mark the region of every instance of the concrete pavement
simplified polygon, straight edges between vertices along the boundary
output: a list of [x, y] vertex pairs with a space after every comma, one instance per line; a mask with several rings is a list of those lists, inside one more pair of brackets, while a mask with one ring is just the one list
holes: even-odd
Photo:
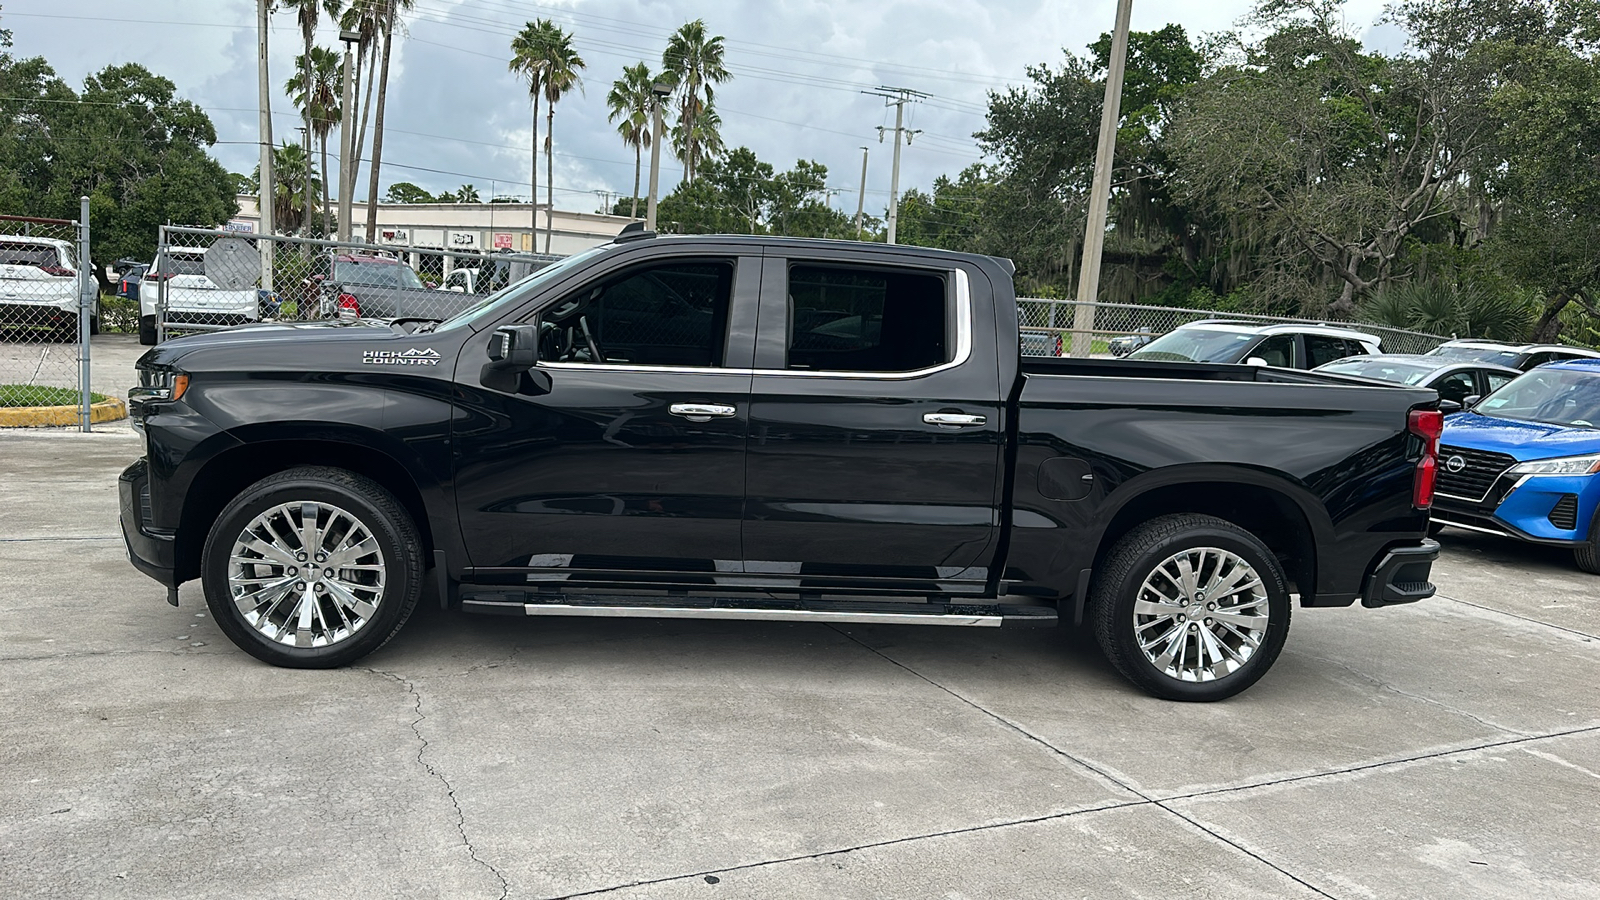
[[159, 587], [128, 566], [117, 533], [115, 475], [141, 448], [122, 424], [94, 433], [0, 433], [0, 786], [0, 896], [93, 897], [1114, 897], [1600, 897], [1600, 730], [1598, 578], [1577, 572], [1566, 555], [1450, 532], [1436, 578], [1446, 596], [1397, 610], [1299, 610], [1277, 667], [1246, 694], [1219, 705], [1180, 705], [1147, 698], [1122, 681], [1084, 640], [1053, 632], [628, 620], [502, 620], [442, 613], [427, 603], [397, 639], [358, 667], [326, 673], [273, 669], [236, 650], [216, 629], [193, 582], [173, 610]]

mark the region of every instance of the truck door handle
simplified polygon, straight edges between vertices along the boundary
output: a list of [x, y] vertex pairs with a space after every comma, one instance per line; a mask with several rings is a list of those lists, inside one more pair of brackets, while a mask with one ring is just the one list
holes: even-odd
[[690, 421], [699, 423], [708, 422], [714, 417], [733, 417], [736, 413], [736, 407], [727, 405], [698, 403], [675, 403], [668, 406], [671, 414], [684, 417]]
[[939, 412], [925, 414], [922, 419], [926, 424], [950, 427], [962, 427], [981, 426], [986, 424], [987, 420], [985, 416], [968, 414]]

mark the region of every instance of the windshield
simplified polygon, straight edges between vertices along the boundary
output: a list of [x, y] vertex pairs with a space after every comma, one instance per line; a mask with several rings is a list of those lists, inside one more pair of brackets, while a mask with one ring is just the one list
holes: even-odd
[[340, 284], [388, 288], [421, 290], [425, 288], [412, 268], [403, 264], [392, 262], [338, 261], [335, 266], [334, 280]]
[[603, 244], [570, 256], [544, 268], [538, 270], [475, 303], [439, 325], [434, 331], [443, 331], [471, 324], [479, 320], [492, 318], [508, 307], [525, 299], [528, 288], [556, 279], [574, 267], [612, 248], [612, 244]]
[[1600, 421], [1600, 371], [1551, 368], [1539, 368], [1525, 374], [1505, 385], [1475, 406], [1472, 411], [1495, 417], [1557, 425], [1594, 428]]
[[1165, 360], [1186, 360], [1198, 362], [1235, 362], [1245, 344], [1255, 338], [1255, 333], [1193, 328], [1181, 328], [1153, 341], [1140, 350], [1130, 355], [1128, 359]]
[[1367, 360], [1345, 360], [1318, 367], [1317, 371], [1334, 374], [1349, 375], [1375, 379], [1407, 385], [1415, 385], [1426, 379], [1432, 372], [1438, 370], [1436, 366], [1371, 359]]
[[1521, 353], [1517, 350], [1494, 348], [1442, 345], [1424, 355], [1465, 361], [1488, 362], [1511, 366]]

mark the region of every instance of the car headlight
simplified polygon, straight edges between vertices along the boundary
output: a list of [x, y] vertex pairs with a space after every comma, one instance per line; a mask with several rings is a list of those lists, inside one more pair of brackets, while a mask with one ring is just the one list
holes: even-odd
[[1536, 475], [1565, 476], [1594, 474], [1600, 471], [1600, 453], [1590, 455], [1566, 457], [1531, 461], [1518, 464], [1509, 469], [1509, 474], [1518, 475]]
[[138, 370], [139, 384], [129, 390], [129, 399], [133, 402], [145, 400], [172, 401], [180, 399], [186, 391], [189, 383], [189, 375], [169, 370], [159, 370], [142, 368]]

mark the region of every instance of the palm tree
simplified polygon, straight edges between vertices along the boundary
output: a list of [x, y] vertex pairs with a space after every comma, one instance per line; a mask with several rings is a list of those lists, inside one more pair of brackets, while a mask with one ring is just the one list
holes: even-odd
[[631, 197], [630, 216], [637, 219], [637, 210], [643, 149], [649, 147], [651, 142], [651, 114], [654, 101], [652, 87], [655, 80], [644, 62], [623, 68], [623, 76], [615, 81], [606, 99], [610, 110], [608, 121], [617, 122], [618, 132], [625, 144], [635, 149], [635, 178]]
[[[322, 198], [322, 232], [324, 236], [330, 234], [330, 206], [328, 192], [328, 136], [341, 117], [340, 96], [342, 84], [343, 68], [336, 52], [327, 48], [313, 47], [309, 66], [303, 59], [295, 61], [299, 72], [286, 83], [286, 89], [312, 124], [312, 134], [320, 143]], [[311, 76], [309, 92], [304, 77], [308, 72]]]
[[704, 20], [698, 19], [682, 26], [671, 36], [663, 56], [663, 68], [676, 87], [680, 109], [678, 126], [687, 138], [679, 153], [685, 165], [685, 181], [693, 181], [700, 160], [708, 154], [709, 144], [720, 145], [720, 137], [708, 142], [704, 139], [713, 136], [714, 127], [697, 125], [697, 119], [709, 111], [714, 98], [714, 86], [725, 82], [732, 77], [723, 64], [724, 40], [722, 36], [707, 37]]
[[573, 48], [571, 35], [549, 20], [542, 19], [528, 24], [512, 41], [513, 58], [509, 65], [510, 71], [524, 74], [530, 81], [530, 91], [534, 96], [534, 143], [535, 147], [534, 184], [535, 229], [537, 225], [537, 171], [536, 160], [538, 140], [537, 121], [540, 93], [547, 104], [546, 131], [544, 148], [546, 157], [547, 217], [545, 252], [550, 252], [553, 226], [553, 121], [556, 103], [575, 87], [581, 87], [581, 77], [577, 73], [587, 65]]
[[698, 160], [702, 161], [720, 156], [725, 148], [720, 132], [721, 119], [714, 107], [708, 103], [695, 118], [692, 126], [687, 126], [681, 121], [672, 125], [671, 136], [674, 151], [680, 158], [688, 159], [692, 151]]
[[[359, 179], [359, 170], [365, 143], [372, 102], [374, 79], [377, 69], [375, 58], [381, 32], [381, 10], [386, 0], [351, 0], [340, 20], [340, 29], [358, 32], [359, 36], [355, 57], [353, 112], [356, 107], [360, 109], [359, 125], [355, 130], [352, 147], [351, 190]], [[362, 85], [362, 73], [366, 73], [366, 85]]]
[[[337, 19], [343, 4], [341, 0], [274, 0], [283, 8], [294, 12], [302, 33], [304, 51], [299, 59], [302, 84], [315, 84], [310, 68], [313, 62], [312, 54], [316, 28], [321, 14], [325, 12], [332, 19]], [[315, 132], [315, 124], [311, 117], [310, 105], [302, 105], [304, 123], [308, 136]]]
[[481, 200], [479, 193], [475, 186], [471, 184], [463, 184], [454, 196], [456, 203], [479, 203]]
[[[309, 219], [304, 206], [307, 184], [306, 178], [310, 171], [309, 160], [302, 145], [285, 142], [274, 150], [273, 157], [273, 168], [275, 174], [273, 196], [273, 211], [277, 229], [287, 233], [300, 229]], [[313, 175], [310, 180], [310, 190], [314, 195], [320, 188], [320, 181]], [[251, 177], [259, 185], [261, 167], [257, 166]]]
[[366, 222], [366, 239], [370, 242], [375, 240], [377, 232], [377, 213], [387, 87], [392, 49], [392, 39], [401, 12], [411, 8], [415, 0], [374, 0], [375, 35], [381, 35], [382, 47], [378, 67], [372, 158], [372, 166], [370, 171]]

